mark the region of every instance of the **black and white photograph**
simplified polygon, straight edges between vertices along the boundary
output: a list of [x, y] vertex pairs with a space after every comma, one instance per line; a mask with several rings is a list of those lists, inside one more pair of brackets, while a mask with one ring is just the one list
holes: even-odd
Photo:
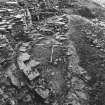
[[0, 105], [105, 105], [105, 0], [0, 0]]

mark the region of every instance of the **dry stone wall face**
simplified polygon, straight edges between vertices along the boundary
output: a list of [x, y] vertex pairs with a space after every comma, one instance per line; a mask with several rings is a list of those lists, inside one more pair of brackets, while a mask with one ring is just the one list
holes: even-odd
[[[24, 73], [28, 78], [30, 81], [34, 81], [36, 78], [40, 78], [36, 81], [38, 82], [43, 81], [42, 80], [47, 82], [47, 84], [45, 83], [43, 83], [43, 85], [39, 83], [39, 86], [37, 83], [36, 86], [35, 91], [43, 98], [49, 102], [52, 100], [48, 97], [50, 97], [50, 93], [51, 94], [55, 95], [55, 97], [52, 104], [56, 103], [55, 102], [59, 104], [68, 103], [74, 105], [83, 105], [84, 103], [87, 104], [88, 99], [87, 88], [90, 88], [88, 87], [87, 87], [85, 82], [89, 80], [90, 78], [87, 73], [85, 69], [80, 66], [79, 63], [80, 60], [73, 42], [69, 39], [65, 41], [67, 41], [65, 44], [60, 42], [55, 39], [51, 38], [46, 38], [42, 39], [38, 42], [33, 45], [28, 51], [24, 50], [22, 52], [20, 49], [20, 53], [18, 59], [18, 63], [19, 67]], [[67, 92], [64, 97], [65, 101], [64, 100], [59, 103], [59, 99], [60, 101], [62, 98], [62, 94], [66, 93], [64, 92], [67, 91]], [[24, 47], [30, 46], [30, 43], [26, 43], [21, 46], [21, 47], [27, 49]], [[44, 88], [47, 86], [48, 89]], [[23, 46], [26, 44], [28, 46]], [[31, 53], [27, 53], [30, 52], [31, 49]], [[42, 89], [43, 87], [44, 89], [44, 90]], [[70, 36], [65, 36], [68, 37]], [[57, 101], [56, 99], [57, 97]]]

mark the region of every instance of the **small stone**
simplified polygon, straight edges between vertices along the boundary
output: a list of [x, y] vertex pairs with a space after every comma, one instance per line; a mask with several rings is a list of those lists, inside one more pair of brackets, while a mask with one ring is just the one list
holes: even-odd
[[29, 45], [28, 41], [27, 43], [23, 43], [24, 48], [25, 47], [29, 46]]
[[43, 90], [40, 88], [34, 90], [43, 98], [46, 99], [49, 95], [49, 90], [47, 90], [49, 89]]
[[20, 47], [19, 51], [24, 52], [26, 51], [26, 48], [22, 46], [23, 47]]
[[16, 105], [16, 103], [12, 98], [11, 101], [11, 105]]
[[39, 76], [40, 74], [36, 68], [35, 70], [29, 73], [28, 77], [31, 81], [32, 80]]
[[28, 102], [31, 101], [31, 96], [30, 95], [26, 95], [23, 99], [24, 102]]
[[15, 64], [14, 64], [9, 67], [7, 72], [8, 76], [11, 80], [12, 84], [16, 86], [20, 86], [20, 83], [18, 79], [14, 74], [13, 72], [17, 69], [16, 68]]
[[3, 94], [4, 93], [2, 89], [0, 87], [0, 94]]
[[81, 98], [87, 100], [87, 94], [84, 92], [80, 91], [76, 91], [76, 92], [79, 96]]
[[34, 67], [40, 64], [40, 62], [35, 60], [31, 60], [29, 63], [30, 66], [33, 67]]
[[28, 53], [23, 53], [19, 56], [18, 60], [20, 61], [24, 61], [23, 62], [27, 60], [29, 60], [30, 56]]

